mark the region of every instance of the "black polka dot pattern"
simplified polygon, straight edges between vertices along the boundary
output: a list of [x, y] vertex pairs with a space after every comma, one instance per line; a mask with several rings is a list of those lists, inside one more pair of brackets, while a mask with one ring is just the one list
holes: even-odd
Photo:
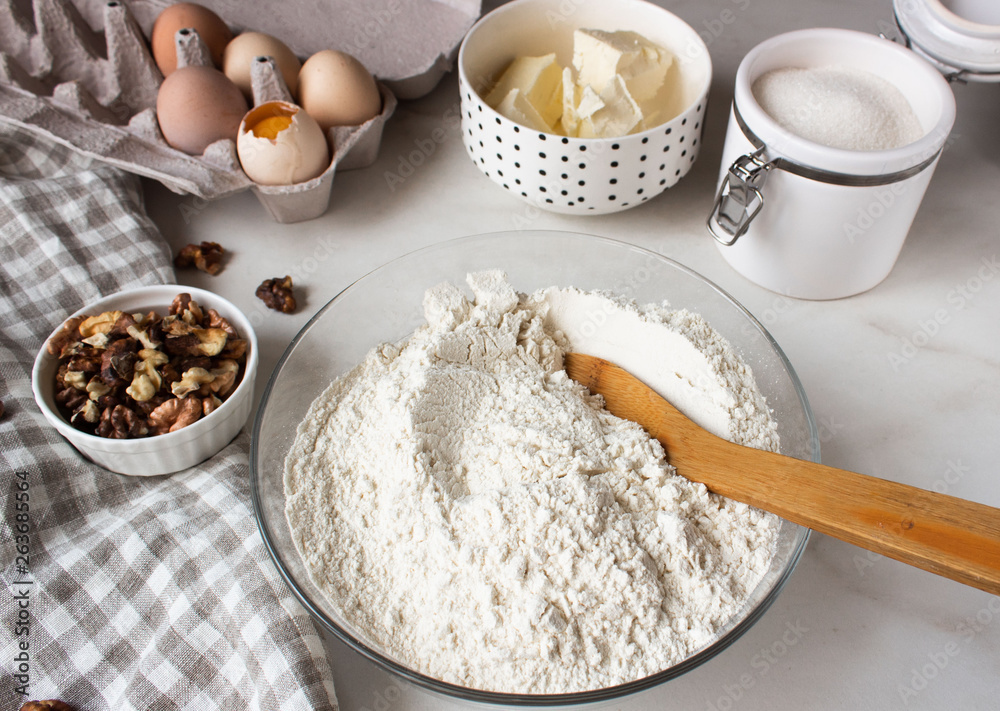
[[461, 80], [462, 134], [464, 145], [476, 165], [495, 182], [537, 207], [567, 214], [602, 214], [615, 212], [647, 201], [678, 182], [690, 169], [698, 154], [705, 111], [705, 96], [682, 115], [665, 124], [634, 135], [613, 139], [577, 139], [530, 131], [496, 114]]

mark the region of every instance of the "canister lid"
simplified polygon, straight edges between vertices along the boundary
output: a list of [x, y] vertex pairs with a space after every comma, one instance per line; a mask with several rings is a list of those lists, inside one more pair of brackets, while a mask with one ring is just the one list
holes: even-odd
[[896, 21], [912, 49], [928, 60], [949, 77], [978, 82], [1000, 82], [1000, 4], [993, 0], [893, 0]]

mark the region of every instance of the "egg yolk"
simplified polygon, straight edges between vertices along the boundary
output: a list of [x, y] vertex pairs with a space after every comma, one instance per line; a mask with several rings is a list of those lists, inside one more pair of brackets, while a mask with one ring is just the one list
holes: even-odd
[[288, 115], [274, 115], [264, 118], [252, 126], [251, 130], [256, 137], [261, 138], [276, 139], [278, 133], [288, 128], [292, 122], [292, 117]]

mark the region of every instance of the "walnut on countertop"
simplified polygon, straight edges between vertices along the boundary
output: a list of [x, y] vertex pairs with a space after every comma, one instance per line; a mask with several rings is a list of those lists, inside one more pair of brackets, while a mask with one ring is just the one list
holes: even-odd
[[181, 249], [174, 259], [174, 263], [177, 268], [185, 268], [193, 266], [198, 269], [211, 275], [217, 275], [222, 269], [222, 259], [225, 251], [218, 243], [203, 241], [200, 245], [188, 244]]
[[296, 301], [292, 290], [293, 286], [291, 277], [287, 275], [283, 278], [274, 278], [264, 280], [257, 289], [255, 293], [265, 304], [269, 308], [285, 313], [293, 313], [296, 308]]
[[185, 292], [176, 296], [163, 317], [154, 312], [129, 314], [117, 310], [70, 319], [49, 342], [47, 350], [61, 360], [56, 377], [55, 400], [66, 419], [77, 429], [102, 437], [118, 439], [151, 436], [181, 429], [214, 411], [235, 388], [248, 345], [233, 326], [214, 309], [205, 310]]

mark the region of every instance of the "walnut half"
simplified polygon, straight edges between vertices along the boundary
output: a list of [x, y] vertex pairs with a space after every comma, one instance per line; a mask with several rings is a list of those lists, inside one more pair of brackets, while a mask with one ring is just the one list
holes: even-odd
[[153, 434], [162, 434], [179, 430], [195, 422], [202, 416], [204, 407], [200, 399], [193, 397], [182, 399], [175, 398], [164, 401], [149, 414], [149, 424]]
[[188, 244], [181, 249], [174, 259], [174, 263], [177, 268], [185, 268], [193, 266], [198, 269], [211, 275], [216, 275], [222, 268], [222, 259], [225, 251], [218, 243], [203, 241], [200, 245]]
[[285, 313], [293, 313], [296, 308], [296, 301], [292, 290], [293, 286], [291, 277], [287, 275], [283, 278], [277, 278], [267, 279], [258, 286], [255, 295], [263, 301], [267, 307]]

